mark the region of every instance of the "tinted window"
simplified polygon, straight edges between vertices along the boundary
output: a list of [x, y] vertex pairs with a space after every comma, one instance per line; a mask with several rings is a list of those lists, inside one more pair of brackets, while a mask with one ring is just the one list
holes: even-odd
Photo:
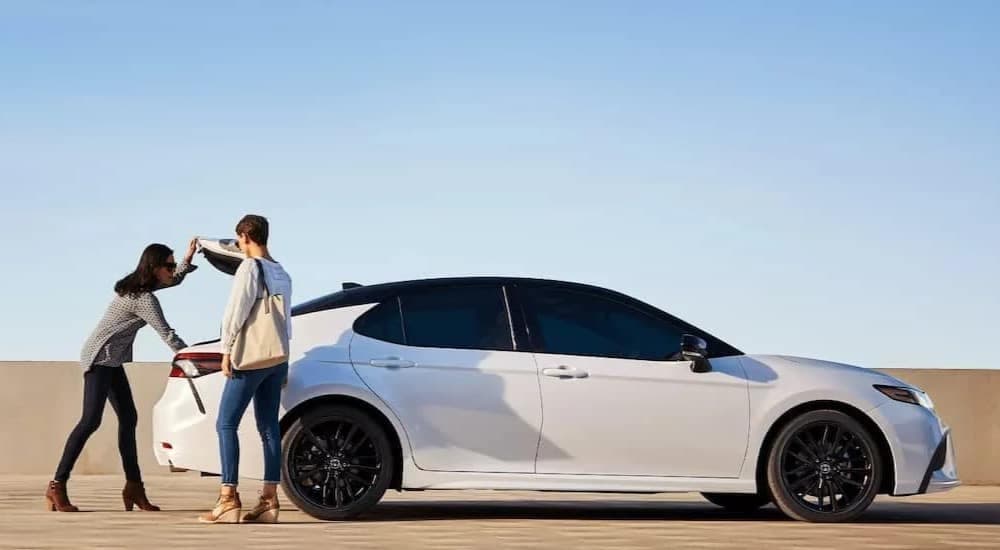
[[540, 352], [555, 354], [581, 355], [643, 360], [667, 360], [679, 352], [681, 332], [666, 322], [630, 306], [605, 298], [585, 293], [554, 288], [531, 288], [521, 290], [532, 330], [532, 340]]
[[502, 289], [498, 286], [467, 286], [446, 288], [401, 296], [406, 345], [424, 347], [470, 349], [513, 350], [510, 325]]
[[378, 305], [370, 310], [357, 320], [354, 328], [357, 333], [379, 340], [400, 344], [404, 344], [404, 337], [398, 302], [395, 298]]

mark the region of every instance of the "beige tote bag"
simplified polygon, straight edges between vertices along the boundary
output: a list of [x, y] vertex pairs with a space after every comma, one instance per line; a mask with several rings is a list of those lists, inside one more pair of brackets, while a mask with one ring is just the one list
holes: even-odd
[[262, 265], [259, 260], [255, 260], [259, 271], [259, 278], [264, 288], [264, 296], [256, 300], [244, 325], [237, 338], [231, 351], [231, 358], [234, 368], [242, 371], [269, 368], [285, 362], [289, 359], [286, 312], [283, 295], [272, 295], [268, 289]]

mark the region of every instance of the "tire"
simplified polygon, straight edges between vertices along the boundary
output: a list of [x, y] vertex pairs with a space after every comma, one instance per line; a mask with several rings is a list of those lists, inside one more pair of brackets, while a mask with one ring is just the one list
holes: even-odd
[[372, 509], [380, 500], [391, 483], [396, 466], [389, 437], [380, 424], [367, 413], [354, 407], [342, 405], [325, 405], [308, 411], [294, 422], [284, 434], [282, 444], [282, 486], [287, 496], [300, 510], [317, 519], [331, 521], [352, 519]]
[[769, 497], [757, 494], [714, 493], [702, 493], [702, 496], [711, 503], [733, 512], [750, 513], [770, 503], [771, 499]]
[[881, 486], [883, 466], [877, 443], [872, 434], [860, 423], [844, 413], [834, 410], [819, 410], [805, 413], [794, 419], [781, 429], [769, 453], [767, 468], [767, 478], [769, 489], [778, 508], [791, 518], [802, 521], [828, 523], [852, 521], [864, 513], [872, 503]]

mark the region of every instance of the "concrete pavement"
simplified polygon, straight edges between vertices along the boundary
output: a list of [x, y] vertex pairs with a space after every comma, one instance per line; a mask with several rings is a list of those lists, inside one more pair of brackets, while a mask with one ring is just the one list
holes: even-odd
[[[214, 502], [218, 479], [179, 474], [149, 477], [146, 484], [153, 501], [167, 510], [158, 514], [122, 512], [119, 494], [122, 482], [119, 476], [79, 476], [70, 481], [71, 498], [87, 513], [61, 514], [44, 512], [45, 476], [2, 476], [0, 484], [0, 548], [257, 548], [567, 548], [578, 549], [697, 548], [887, 548], [1000, 548], [1000, 487], [964, 487], [950, 493], [901, 499], [881, 498], [859, 523], [844, 525], [816, 525], [792, 522], [771, 507], [749, 516], [732, 514], [708, 504], [697, 495], [620, 495], [471, 491], [393, 493], [364, 521], [323, 524], [293, 509], [285, 498], [281, 526], [234, 525], [200, 525], [193, 518]], [[255, 499], [256, 484], [243, 487], [245, 505]]]

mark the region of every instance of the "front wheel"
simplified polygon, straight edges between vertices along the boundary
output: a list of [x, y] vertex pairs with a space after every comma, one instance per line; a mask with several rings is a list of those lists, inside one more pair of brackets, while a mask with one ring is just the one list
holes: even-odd
[[883, 466], [874, 437], [864, 426], [850, 416], [836, 410], [820, 410], [806, 413], [796, 418], [781, 429], [771, 449], [768, 462], [768, 484], [775, 503], [784, 513], [794, 519], [813, 522], [841, 522], [854, 520], [866, 511], [878, 493], [883, 473]]
[[282, 486], [287, 496], [302, 511], [315, 518], [328, 521], [351, 519], [373, 508], [381, 499], [391, 482], [395, 466], [389, 438], [382, 427], [366, 413], [350, 406], [327, 405], [309, 411], [293, 423], [283, 436]]

